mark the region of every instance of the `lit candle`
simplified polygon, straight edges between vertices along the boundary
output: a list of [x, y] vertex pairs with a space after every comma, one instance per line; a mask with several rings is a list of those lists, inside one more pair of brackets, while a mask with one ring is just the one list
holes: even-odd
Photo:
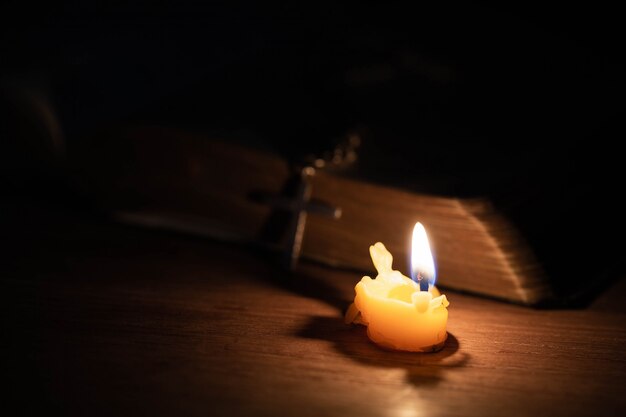
[[354, 302], [348, 310], [345, 317], [346, 323], [356, 323], [366, 325], [368, 337], [374, 342], [382, 347], [399, 350], [418, 352], [430, 352], [440, 350], [443, 346], [447, 337], [446, 326], [448, 314], [447, 307], [449, 303], [445, 295], [440, 295], [434, 284], [436, 278], [434, 263], [426, 233], [419, 221], [414, 227], [412, 240], [411, 271], [412, 279], [392, 268], [393, 257], [380, 241], [370, 247], [370, 254], [378, 274], [375, 280], [365, 275], [355, 287], [356, 294]]

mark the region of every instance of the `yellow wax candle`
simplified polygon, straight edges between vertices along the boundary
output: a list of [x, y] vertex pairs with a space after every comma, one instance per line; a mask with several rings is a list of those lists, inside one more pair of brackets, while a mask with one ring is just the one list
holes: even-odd
[[[382, 243], [378, 242], [370, 247], [370, 254], [378, 273], [376, 280], [365, 275], [355, 287], [356, 294], [354, 302], [348, 310], [345, 317], [346, 323], [356, 323], [366, 325], [369, 338], [378, 345], [392, 349], [416, 352], [430, 352], [440, 350], [443, 346], [447, 337], [446, 326], [448, 314], [447, 307], [449, 303], [445, 295], [440, 295], [438, 290], [432, 285], [427, 286], [428, 290], [422, 291], [419, 284], [396, 270], [391, 269], [393, 258]], [[417, 223], [413, 232], [412, 267], [414, 275], [419, 279], [430, 279], [434, 281], [434, 264], [425, 232], [421, 224]]]

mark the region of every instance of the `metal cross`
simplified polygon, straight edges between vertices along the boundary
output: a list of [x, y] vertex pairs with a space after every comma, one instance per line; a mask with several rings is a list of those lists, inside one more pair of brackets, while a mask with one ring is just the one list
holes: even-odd
[[[289, 213], [286, 227], [279, 239], [284, 241], [283, 252], [281, 262], [288, 270], [294, 270], [299, 260], [306, 223], [308, 213], [320, 214], [338, 220], [341, 216], [341, 208], [333, 206], [327, 203], [320, 201], [311, 199], [312, 185], [312, 178], [315, 174], [315, 168], [310, 166], [306, 166], [299, 171], [290, 181], [296, 181], [295, 192], [292, 197], [284, 195], [268, 197], [263, 198], [264, 202], [275, 208], [278, 212]], [[268, 224], [272, 223], [271, 219]]]
[[317, 169], [324, 169], [330, 171], [341, 171], [351, 166], [357, 159], [356, 149], [360, 146], [360, 136], [354, 132], [350, 132], [344, 140], [339, 142], [331, 152], [327, 152], [321, 156], [309, 155], [304, 162], [304, 167], [297, 168], [294, 174], [286, 183], [280, 196], [268, 196], [263, 193], [259, 202], [270, 205], [275, 209], [266, 222], [262, 235], [263, 241], [275, 243], [280, 241], [283, 252], [281, 263], [289, 270], [295, 269], [299, 259], [308, 213], [318, 214], [335, 219], [339, 219], [342, 213], [340, 208], [319, 200], [311, 199], [312, 185], [312, 178], [315, 174]]

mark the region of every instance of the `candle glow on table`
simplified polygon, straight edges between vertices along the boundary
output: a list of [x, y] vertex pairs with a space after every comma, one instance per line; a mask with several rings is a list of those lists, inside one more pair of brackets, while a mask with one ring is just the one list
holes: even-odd
[[418, 221], [413, 231], [411, 263], [411, 270], [412, 279], [392, 268], [393, 257], [380, 241], [370, 247], [370, 254], [379, 275], [374, 279], [364, 276], [355, 288], [356, 294], [354, 302], [347, 311], [345, 318], [346, 323], [366, 324], [368, 337], [377, 344], [385, 348], [416, 352], [430, 352], [440, 350], [443, 346], [447, 337], [446, 326], [448, 314], [447, 307], [449, 303], [445, 295], [440, 295], [434, 284], [436, 272], [426, 233], [422, 225]]

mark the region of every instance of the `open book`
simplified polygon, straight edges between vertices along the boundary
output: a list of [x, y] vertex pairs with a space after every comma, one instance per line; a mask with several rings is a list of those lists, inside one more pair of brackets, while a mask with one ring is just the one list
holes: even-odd
[[[341, 208], [342, 214], [340, 220], [309, 214], [302, 245], [302, 257], [337, 267], [350, 268], [371, 274], [372, 268], [368, 253], [369, 245], [382, 241], [395, 256], [397, 269], [408, 273], [411, 230], [418, 220], [427, 227], [437, 267], [437, 285], [529, 305], [547, 303], [555, 297], [550, 278], [537, 255], [518, 228], [488, 198], [457, 198], [422, 194], [347, 178], [321, 171], [313, 177], [312, 197]], [[244, 242], [259, 241], [273, 208], [250, 200], [250, 194], [257, 191], [279, 194], [290, 173], [285, 161], [273, 154], [174, 130], [141, 127], [95, 142], [84, 141], [75, 151], [74, 165], [86, 190], [119, 220], [154, 227], [166, 228]]]

